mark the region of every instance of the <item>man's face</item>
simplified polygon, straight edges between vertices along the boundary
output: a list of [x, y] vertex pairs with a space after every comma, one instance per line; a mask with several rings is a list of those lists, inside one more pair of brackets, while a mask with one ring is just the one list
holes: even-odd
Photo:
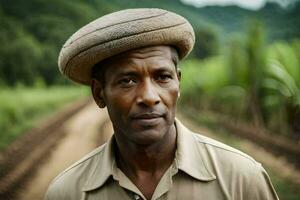
[[113, 125], [116, 137], [120, 139], [143, 145], [151, 144], [160, 141], [168, 132], [174, 123], [176, 104], [179, 94], [179, 82], [180, 76], [172, 59], [171, 47], [165, 46], [153, 46], [139, 49], [127, 52], [119, 56], [115, 57], [105, 64], [106, 70], [104, 76], [105, 82], [104, 86], [98, 81], [93, 80], [93, 87], [98, 89], [93, 89], [94, 96], [99, 94], [99, 98], [97, 103], [102, 105], [101, 107], [107, 106], [108, 112]]

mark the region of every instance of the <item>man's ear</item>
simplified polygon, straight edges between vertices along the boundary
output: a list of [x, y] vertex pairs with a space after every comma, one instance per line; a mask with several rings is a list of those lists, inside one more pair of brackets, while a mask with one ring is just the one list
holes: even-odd
[[177, 68], [177, 77], [179, 81], [179, 86], [178, 99], [180, 96], [180, 89], [181, 75], [181, 69], [179, 68]]
[[105, 100], [104, 102], [104, 97], [103, 92], [104, 94], [104, 88], [102, 83], [98, 80], [94, 78], [92, 78], [91, 87], [92, 92], [93, 96], [94, 99], [96, 103], [100, 108], [104, 108], [106, 105]]
[[179, 68], [177, 68], [177, 77], [180, 83], [181, 79], [181, 69]]

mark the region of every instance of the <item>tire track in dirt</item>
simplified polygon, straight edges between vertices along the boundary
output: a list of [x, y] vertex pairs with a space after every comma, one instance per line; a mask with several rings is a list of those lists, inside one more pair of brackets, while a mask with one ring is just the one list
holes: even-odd
[[53, 149], [49, 158], [39, 168], [31, 179], [25, 184], [16, 197], [16, 199], [25, 200], [36, 200], [43, 199], [43, 197], [51, 180], [64, 169], [106, 141], [112, 135], [112, 129], [108, 119], [107, 113], [105, 109], [100, 109], [93, 103], [91, 103], [73, 117], [66, 122], [62, 128], [61, 131], [65, 132], [65, 137], [61, 139], [54, 149]]
[[[105, 109], [99, 109], [94, 103], [90, 103], [80, 111], [65, 122], [59, 131], [63, 137], [59, 139], [56, 145], [51, 148], [51, 153], [43, 163], [39, 164], [28, 180], [21, 185], [23, 185], [21, 189], [19, 189], [14, 199], [31, 200], [37, 200], [42, 199], [50, 182], [58, 173], [106, 141], [112, 135], [112, 126]], [[287, 162], [283, 159], [277, 157], [265, 151], [258, 146], [245, 140], [241, 140], [242, 150], [249, 154], [266, 166], [272, 168], [280, 177], [294, 180], [294, 183], [299, 185], [300, 173]], [[177, 115], [179, 119], [188, 127], [194, 131], [215, 139], [220, 140], [217, 134], [207, 129], [196, 124], [191, 120], [179, 114]], [[50, 136], [48, 140], [52, 140]]]
[[51, 116], [44, 120], [37, 126], [30, 130], [15, 141], [4, 151], [0, 152], [0, 199], [14, 199], [15, 195], [19, 189], [35, 171], [46, 158], [50, 151], [56, 144], [59, 139], [63, 137], [63, 133], [59, 130], [64, 122], [76, 113], [90, 102], [90, 98], [86, 99], [81, 99], [68, 105], [54, 115]]

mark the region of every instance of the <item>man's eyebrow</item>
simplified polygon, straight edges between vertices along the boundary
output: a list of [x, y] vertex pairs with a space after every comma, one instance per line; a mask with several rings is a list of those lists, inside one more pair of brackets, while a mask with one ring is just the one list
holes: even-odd
[[154, 70], [156, 73], [165, 72], [173, 73], [173, 70], [168, 67], [160, 67]]
[[138, 73], [132, 70], [124, 70], [126, 71], [122, 71], [115, 73], [114, 77], [115, 75], [115, 77], [130, 76], [137, 76]]

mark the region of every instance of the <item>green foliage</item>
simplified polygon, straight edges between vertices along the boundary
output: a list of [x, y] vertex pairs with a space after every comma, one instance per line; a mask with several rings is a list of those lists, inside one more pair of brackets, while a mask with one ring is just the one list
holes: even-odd
[[217, 31], [212, 28], [205, 27], [205, 28], [200, 29], [202, 28], [195, 29], [195, 35], [196, 39], [195, 46], [193, 52], [196, 57], [201, 59], [216, 55], [217, 54], [219, 49], [218, 38]]
[[267, 41], [271, 43], [271, 42], [282, 39], [283, 40], [288, 40], [299, 37], [300, 33], [300, 28], [295, 24], [299, 24], [300, 18], [300, 4], [298, 0], [294, 6], [286, 9], [281, 8], [277, 3], [267, 2], [264, 7], [257, 11], [248, 10], [242, 9], [236, 6], [212, 6], [200, 8], [195, 8], [199, 14], [199, 19], [201, 19], [220, 28], [220, 35], [222, 41], [226, 41], [227, 37], [236, 32], [243, 33], [247, 33], [248, 22], [254, 18], [258, 19], [263, 22], [266, 26], [266, 31], [268, 35]]
[[[188, 60], [182, 63], [182, 75], [183, 73], [182, 82], [182, 88], [184, 92], [192, 92], [193, 90], [197, 90], [197, 88], [203, 88], [203, 91], [209, 94], [211, 94], [215, 91], [227, 84], [228, 80], [226, 74], [226, 68], [222, 67], [224, 61], [224, 57], [211, 57], [201, 62], [197, 60]], [[213, 76], [203, 76], [203, 74], [209, 74]]]
[[279, 94], [286, 98], [290, 98], [294, 105], [300, 105], [300, 90], [295, 79], [294, 79], [293, 75], [289, 73], [285, 66], [280, 64], [280, 62], [276, 61], [270, 61], [270, 63], [268, 67], [268, 71], [267, 71], [269, 76], [265, 79], [265, 84], [264, 86], [272, 90], [276, 90]]
[[33, 0], [29, 3], [25, 1], [15, 0], [13, 1], [1, 0], [0, 5], [4, 11], [0, 20], [0, 40], [1, 44], [0, 51], [1, 58], [5, 58], [0, 60], [0, 76], [2, 84], [4, 84], [12, 86], [19, 82], [29, 85], [34, 83], [36, 78], [38, 79], [42, 77], [47, 85], [62, 82], [61, 77], [57, 69], [57, 59], [59, 51], [65, 41], [76, 29], [95, 18], [98, 14], [94, 8], [82, 1], [76, 1], [72, 2], [68, 1], [53, 0], [49, 2], [45, 0]]
[[[181, 89], [182, 93], [181, 98], [181, 103], [184, 104], [195, 107], [195, 108], [208, 109], [212, 102], [210, 101], [219, 101], [213, 98], [217, 95], [219, 95], [219, 91], [228, 84], [227, 70], [223, 63], [225, 62], [224, 57], [218, 56], [220, 57], [213, 57], [206, 59], [202, 61], [196, 60], [188, 60], [182, 63], [182, 74]], [[219, 105], [217, 103], [213, 105]], [[214, 107], [217, 108], [217, 106]]]
[[[271, 4], [267, 4], [261, 11], [251, 11], [242, 9], [234, 6], [220, 7], [197, 8], [183, 4], [180, 0], [154, 0], [150, 1], [130, 0], [113, 0], [109, 1], [101, 0], [88, 0], [84, 1], [80, 0], [65, 1], [59, 0], [32, 0], [28, 1], [18, 0], [0, 0], [0, 40], [1, 44], [0, 51], [0, 85], [15, 85], [18, 81], [28, 85], [33, 84], [35, 78], [43, 78], [48, 86], [57, 83], [66, 83], [62, 79], [57, 69], [57, 58], [60, 48], [69, 36], [81, 27], [92, 20], [111, 12], [126, 8], [149, 7], [163, 8], [175, 12], [184, 16], [189, 20], [195, 29], [196, 37], [194, 56], [203, 59], [210, 56], [214, 56], [219, 53], [219, 43], [223, 44], [227, 36], [233, 32], [243, 32], [242, 29], [246, 30], [247, 22], [254, 16], [263, 20], [267, 28], [270, 40], [271, 41], [278, 38], [284, 39], [293, 38], [300, 35], [300, 31], [299, 26], [292, 25], [298, 23], [300, 19], [298, 10], [300, 6], [299, 2], [295, 7], [288, 10], [282, 10], [278, 6]], [[236, 76], [232, 74], [231, 79]]]
[[253, 124], [257, 127], [264, 127], [263, 111], [262, 104], [262, 95], [263, 93], [262, 88], [262, 84], [265, 71], [266, 64], [266, 60], [264, 42], [264, 31], [263, 26], [260, 21], [253, 21], [250, 25], [248, 32], [247, 37], [245, 48], [246, 48], [247, 61], [246, 65], [248, 69], [247, 88], [248, 97], [249, 101], [248, 105], [249, 105], [250, 116], [252, 117]]
[[41, 56], [40, 48], [40, 44], [29, 34], [25, 31], [19, 23], [13, 19], [4, 17], [0, 19], [0, 26], [6, 31], [0, 31], [0, 43], [1, 41], [0, 52], [1, 57], [0, 64], [0, 75], [1, 79], [6, 81], [7, 84], [12, 85], [19, 81], [30, 85], [33, 81], [32, 77], [36, 76], [36, 66]]
[[289, 180], [280, 178], [277, 173], [273, 172], [272, 169], [266, 169], [268, 172], [272, 181], [274, 187], [280, 199], [287, 200], [298, 200], [300, 197], [300, 193], [297, 187], [291, 184]]
[[29, 129], [35, 124], [42, 118], [48, 115], [59, 108], [66, 103], [71, 102], [80, 97], [86, 96], [87, 92], [86, 89], [78, 87], [57, 87], [45, 88], [41, 85], [35, 88], [28, 88], [21, 85], [15, 88], [1, 88], [0, 93], [0, 151], [4, 148], [11, 142], [21, 134], [25, 131]]
[[202, 61], [192, 60], [183, 63], [183, 73], [181, 103], [184, 106], [192, 107], [195, 110], [210, 110], [228, 115], [235, 119], [245, 121], [284, 134], [289, 137], [300, 137], [296, 135], [300, 132], [299, 122], [300, 116], [300, 59], [299, 52], [300, 44], [298, 40], [294, 40], [290, 43], [284, 42], [278, 42], [273, 44], [266, 48], [264, 41], [264, 33], [262, 25], [258, 22], [254, 22], [249, 29], [248, 35], [246, 38], [234, 36], [223, 50], [223, 56], [213, 57]]
[[270, 127], [275, 130], [280, 130], [280, 132], [287, 133], [291, 131], [294, 132], [299, 132], [299, 116], [300, 118], [299, 112], [296, 111], [300, 109], [300, 66], [297, 48], [293, 47], [293, 46], [297, 45], [295, 41], [291, 44], [280, 42], [276, 43], [270, 46], [268, 50], [268, 56], [269, 60], [266, 72], [266, 76], [263, 83], [266, 92], [264, 100], [264, 105], [267, 110], [268, 114], [267, 116]]
[[227, 74], [228, 74], [229, 81], [231, 85], [238, 85], [244, 88], [247, 88], [249, 80], [247, 82], [249, 70], [247, 64], [247, 54], [243, 38], [237, 35], [233, 35], [229, 40], [229, 41], [224, 50], [227, 58], [225, 63], [227, 66], [228, 70]]
[[[300, 61], [299, 57], [300, 53], [298, 51], [297, 47], [300, 43], [295, 41], [291, 46], [290, 44], [283, 42], [278, 42], [271, 45], [268, 51], [268, 57], [271, 61], [271, 62], [275, 60], [278, 61], [287, 72], [289, 74], [293, 77], [298, 84], [300, 81], [300, 67], [299, 69]], [[292, 45], [296, 45], [293, 49]]]

